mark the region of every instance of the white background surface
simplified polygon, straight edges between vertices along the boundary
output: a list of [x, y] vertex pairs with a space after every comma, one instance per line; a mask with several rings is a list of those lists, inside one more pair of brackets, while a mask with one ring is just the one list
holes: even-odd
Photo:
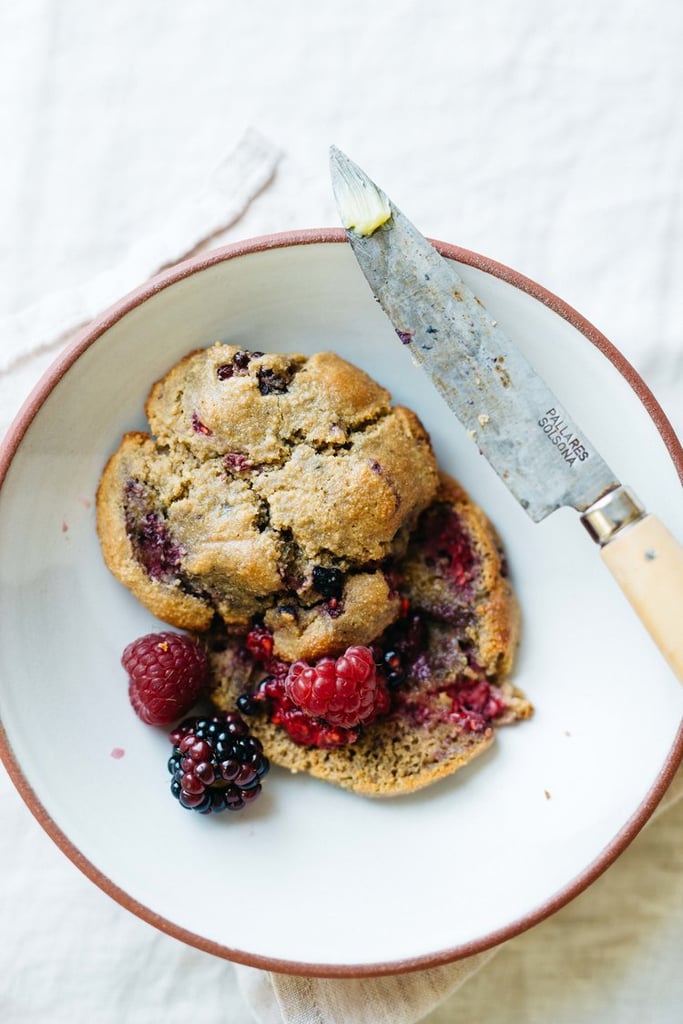
[[[538, 281], [576, 307], [614, 342], [644, 376], [680, 433], [683, 428], [683, 290], [678, 286], [683, 262], [683, 123], [681, 119], [683, 8], [674, 0], [560, 4], [529, 0], [481, 4], [407, 1], [370, 5], [359, 0], [314, 5], [300, 0], [239, 5], [214, 2], [93, 5], [86, 0], [28, 0], [0, 8], [0, 211], [0, 322], [40, 303], [46, 295], [75, 288], [123, 262], [138, 238], [157, 233], [197, 193], [248, 126], [283, 153], [275, 177], [220, 241], [291, 228], [337, 224], [327, 177], [327, 146], [333, 141], [359, 161], [425, 232], [489, 255]], [[179, 944], [123, 911], [82, 877], [42, 833], [3, 774], [0, 778], [0, 1013], [7, 1022], [151, 1021], [251, 1021], [230, 965]], [[651, 825], [604, 878], [564, 911], [509, 945], [429, 1019], [433, 1024], [459, 1020], [520, 1023], [678, 1022], [683, 999], [679, 962], [683, 939], [683, 809], [680, 805]], [[0, 373], [0, 431], [4, 429], [40, 373], [60, 348], [55, 343]]]

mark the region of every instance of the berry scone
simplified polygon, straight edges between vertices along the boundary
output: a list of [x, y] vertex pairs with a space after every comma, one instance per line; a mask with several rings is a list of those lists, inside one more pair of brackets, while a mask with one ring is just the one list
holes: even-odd
[[276, 655], [289, 661], [342, 652], [349, 644], [368, 644], [398, 617], [400, 600], [387, 567], [404, 554], [418, 517], [433, 498], [438, 484], [436, 461], [426, 432], [412, 411], [391, 404], [389, 394], [362, 371], [330, 352], [305, 356], [251, 352], [219, 343], [180, 360], [153, 388], [145, 406], [152, 433], [128, 433], [106, 466], [97, 494], [97, 524], [102, 550], [108, 567], [150, 611], [169, 624], [196, 632], [208, 629], [216, 614], [230, 632], [244, 635], [258, 615], [274, 637]]
[[302, 660], [290, 664], [275, 656], [272, 634], [257, 624], [240, 645], [219, 629], [207, 634], [211, 699], [219, 709], [241, 708], [270, 760], [295, 772], [303, 771], [366, 796], [390, 796], [414, 791], [456, 771], [486, 749], [494, 739], [495, 728], [532, 715], [532, 704], [508, 681], [519, 633], [518, 607], [508, 581], [499, 541], [485, 515], [454, 480], [443, 475], [434, 501], [422, 513], [404, 558], [392, 569], [400, 604], [399, 617], [368, 646], [352, 645], [339, 657], [325, 657], [312, 664]]
[[428, 436], [414, 412], [391, 403], [390, 394], [362, 371], [331, 352], [313, 355], [263, 354], [219, 343], [181, 359], [152, 389], [145, 407], [151, 431], [127, 433], [105, 467], [97, 495], [97, 526], [104, 558], [110, 570], [154, 615], [173, 626], [198, 634], [208, 657], [207, 694], [220, 714], [241, 711], [268, 759], [295, 772], [304, 771], [365, 795], [386, 796], [413, 791], [455, 771], [491, 744], [497, 727], [531, 715], [531, 704], [508, 682], [520, 630], [517, 606], [507, 575], [500, 542], [486, 516], [453, 479], [440, 474]]

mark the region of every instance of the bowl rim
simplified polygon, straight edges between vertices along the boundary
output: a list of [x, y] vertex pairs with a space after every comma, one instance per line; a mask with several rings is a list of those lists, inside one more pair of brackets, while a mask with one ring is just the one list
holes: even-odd
[[[445, 950], [390, 962], [333, 965], [298, 962], [243, 952], [205, 938], [175, 924], [130, 896], [90, 862], [61, 830], [36, 795], [16, 759], [3, 726], [0, 721], [0, 758], [19, 794], [45, 832], [76, 867], [122, 907], [163, 932], [202, 951], [238, 963], [278, 973], [329, 978], [356, 978], [398, 974], [440, 966], [487, 950], [518, 935], [555, 913], [587, 888], [617, 859], [648, 821], [672, 781], [683, 758], [683, 723], [659, 773], [641, 804], [604, 849], [583, 871], [540, 905], [506, 925], [476, 939]], [[0, 489], [28, 428], [55, 386], [81, 355], [126, 314], [157, 293], [194, 274], [231, 259], [260, 252], [303, 245], [348, 243], [345, 231], [340, 228], [307, 228], [252, 237], [200, 253], [164, 270], [113, 304], [78, 332], [33, 387], [0, 444]], [[572, 325], [612, 363], [636, 394], [658, 430], [683, 484], [683, 449], [668, 418], [647, 385], [622, 353], [594, 326], [567, 303], [541, 285], [505, 265], [458, 245], [431, 239], [441, 255], [499, 278], [542, 303]]]

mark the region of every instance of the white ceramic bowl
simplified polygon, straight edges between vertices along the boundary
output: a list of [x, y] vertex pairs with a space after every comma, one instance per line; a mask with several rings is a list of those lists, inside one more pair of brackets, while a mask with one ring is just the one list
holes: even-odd
[[[197, 257], [161, 275], [122, 301], [84, 331], [35, 389], [5, 441], [0, 462], [0, 751], [18, 789], [47, 832], [85, 873], [120, 903], [161, 929], [217, 955], [273, 970], [334, 976], [379, 974], [435, 965], [484, 949], [531, 926], [585, 888], [623, 850], [657, 805], [681, 758], [683, 693], [606, 571], [576, 515], [565, 509], [536, 527], [526, 518], [408, 356], [370, 294], [340, 231], [324, 230], [259, 239]], [[457, 476], [493, 519], [504, 540], [523, 611], [523, 639], [515, 677], [537, 707], [533, 720], [502, 732], [492, 750], [455, 776], [413, 796], [378, 803], [310, 779], [272, 770], [260, 801], [239, 816], [204, 817], [183, 812], [168, 793], [166, 734], [140, 723], [129, 708], [119, 654], [130, 640], [159, 625], [104, 569], [95, 532], [93, 500], [101, 468], [125, 430], [144, 426], [143, 402], [150, 386], [180, 355], [220, 339], [251, 348], [309, 352], [332, 348], [369, 371], [423, 418], [444, 468]], [[527, 354], [617, 472], [672, 529], [682, 520], [682, 450], [654, 399], [616, 350], [574, 311], [533, 283], [472, 253], [441, 244], [471, 286]]]

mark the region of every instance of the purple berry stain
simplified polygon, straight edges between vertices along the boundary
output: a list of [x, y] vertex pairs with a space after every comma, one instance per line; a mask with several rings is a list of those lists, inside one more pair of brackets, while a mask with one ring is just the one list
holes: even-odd
[[193, 432], [207, 436], [211, 436], [214, 432], [200, 420], [196, 412], [193, 412], [191, 420]]
[[251, 463], [244, 454], [237, 452], [230, 452], [225, 455], [224, 461], [226, 469], [230, 472], [240, 473], [249, 471], [253, 468]]

